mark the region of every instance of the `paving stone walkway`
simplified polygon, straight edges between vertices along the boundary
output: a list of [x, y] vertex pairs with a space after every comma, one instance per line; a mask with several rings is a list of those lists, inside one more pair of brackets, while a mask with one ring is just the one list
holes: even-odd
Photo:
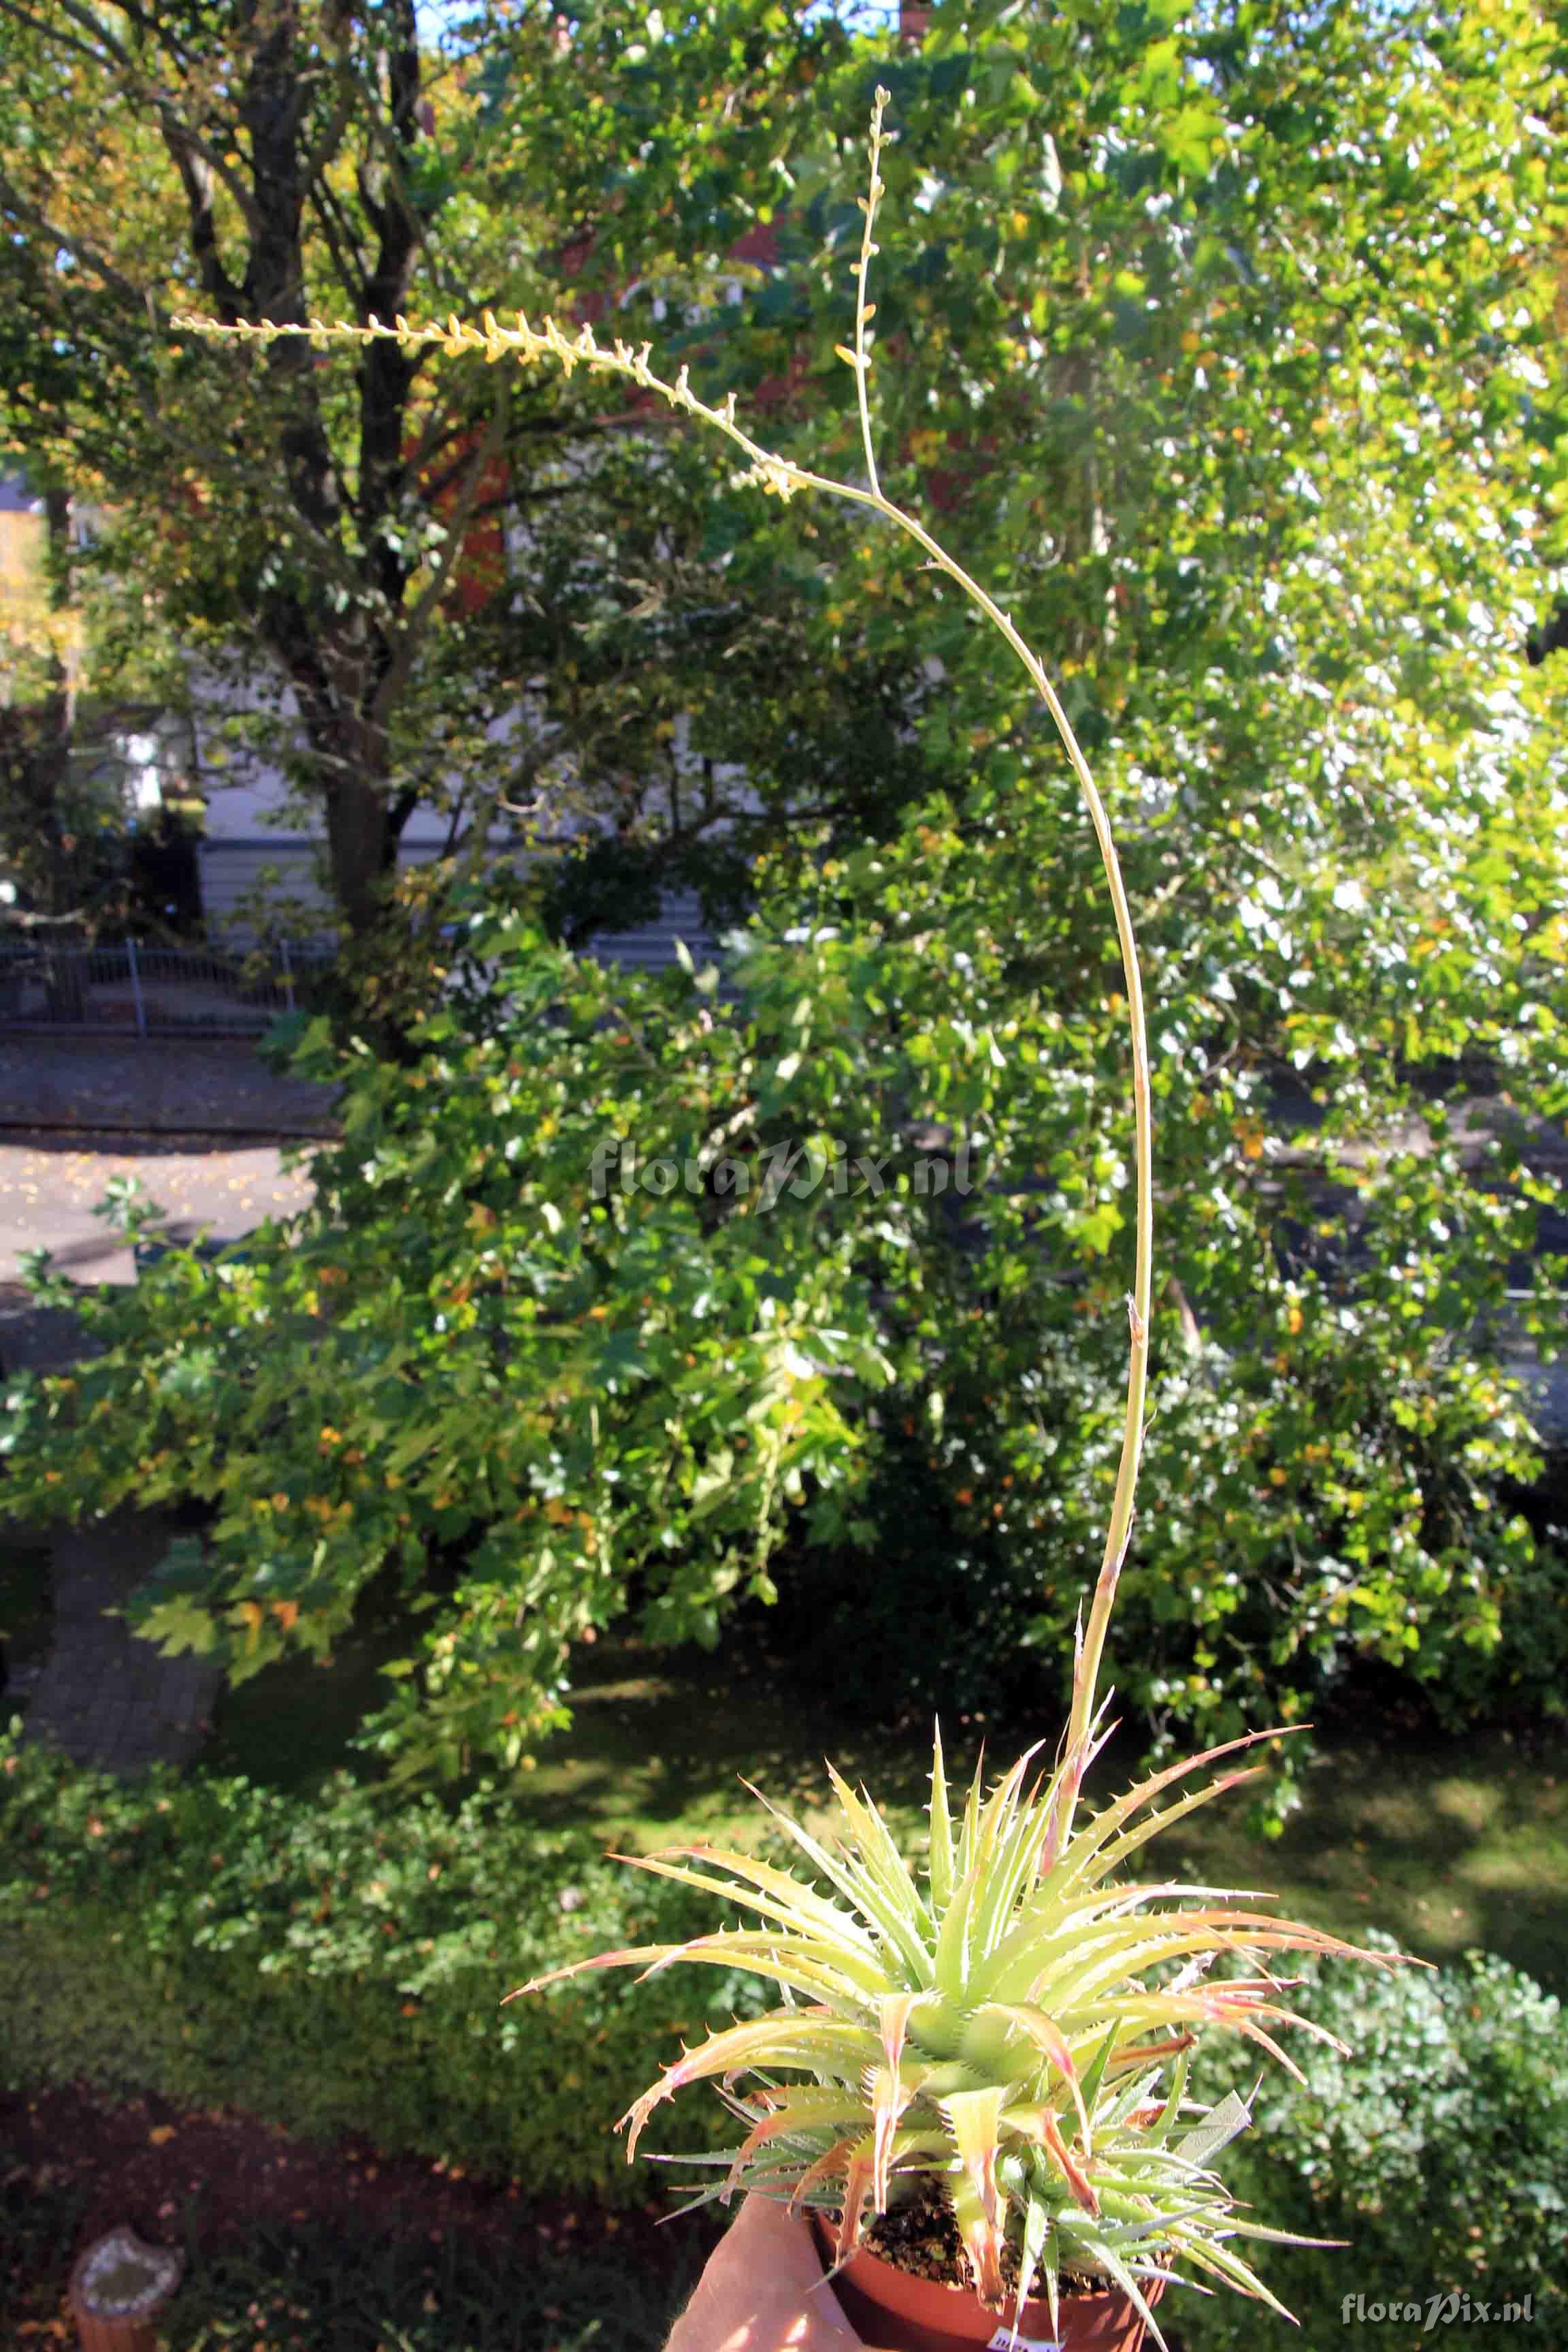
[[[133, 1281], [132, 1254], [120, 1234], [91, 1213], [111, 1176], [135, 1176], [170, 1213], [175, 1235], [235, 1238], [265, 1217], [291, 1213], [310, 1198], [306, 1174], [283, 1170], [274, 1138], [331, 1134], [331, 1097], [324, 1089], [271, 1073], [244, 1043], [114, 1039], [11, 1034], [0, 1037], [0, 1370], [62, 1370], [80, 1355], [83, 1337], [71, 1314], [37, 1309], [16, 1278], [22, 1250], [44, 1245], [62, 1270], [90, 1283]], [[5, 1583], [7, 1552], [48, 1542], [52, 1552], [53, 1641], [47, 1659], [0, 1697], [0, 1715], [21, 1702], [27, 1738], [50, 1739], [80, 1762], [131, 1774], [161, 1759], [181, 1764], [198, 1749], [222, 1678], [205, 1659], [169, 1658], [131, 1633], [117, 1610], [156, 1565], [178, 1529], [165, 1515], [127, 1510], [95, 1525], [14, 1531], [0, 1525], [0, 1587]]]
[[245, 1040], [104, 1038], [60, 1033], [0, 1032], [0, 1127], [57, 1128], [105, 1133], [308, 1137], [333, 1132], [332, 1095], [326, 1088], [268, 1068]]
[[[136, 1773], [160, 1759], [182, 1765], [198, 1749], [222, 1678], [209, 1662], [194, 1656], [164, 1658], [154, 1644], [134, 1637], [117, 1611], [161, 1558], [178, 1529], [161, 1513], [126, 1510], [98, 1523], [45, 1530], [52, 1548], [53, 1636], [48, 1656], [27, 1691], [12, 1686], [0, 1700], [0, 1712], [21, 1700], [26, 1738], [49, 1740], [79, 1762], [123, 1774]], [[82, 1336], [73, 1316], [58, 1310], [39, 1311], [15, 1285], [0, 1285], [0, 1359], [6, 1371], [62, 1370], [82, 1354]], [[5, 1579], [7, 1552], [38, 1537], [0, 1526], [0, 1585]]]
[[126, 1284], [134, 1280], [133, 1253], [125, 1235], [95, 1213], [112, 1180], [133, 1179], [167, 1216], [172, 1238], [189, 1241], [205, 1233], [233, 1240], [268, 1218], [285, 1218], [301, 1210], [310, 1199], [310, 1181], [305, 1169], [285, 1169], [278, 1145], [235, 1146], [209, 1137], [203, 1148], [178, 1149], [173, 1139], [116, 1137], [114, 1149], [89, 1148], [74, 1139], [22, 1130], [0, 1134], [0, 1286], [17, 1282], [23, 1251], [46, 1247], [58, 1270], [84, 1284]]
[[175, 1529], [162, 1514], [125, 1511], [90, 1526], [59, 1530], [54, 1545], [54, 1636], [51, 1653], [35, 1688], [25, 1717], [26, 1737], [60, 1746], [75, 1761], [128, 1775], [160, 1760], [184, 1764], [199, 1748], [222, 1677], [211, 1662], [190, 1654], [165, 1659], [153, 1643], [133, 1636], [121, 1617], [110, 1613], [148, 1576], [168, 1548]]

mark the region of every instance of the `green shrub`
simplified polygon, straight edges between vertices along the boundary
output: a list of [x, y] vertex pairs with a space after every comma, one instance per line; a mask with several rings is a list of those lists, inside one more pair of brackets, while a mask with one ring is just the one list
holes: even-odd
[[[330, 1654], [367, 1611], [422, 1611], [362, 1736], [396, 1769], [516, 1768], [562, 1717], [584, 1637], [628, 1615], [646, 1640], [718, 1642], [743, 1596], [786, 1604], [781, 1630], [859, 1711], [1065, 1702], [1079, 1607], [1096, 1575], [1122, 1430], [1123, 1275], [1107, 1252], [1127, 1209], [1118, 1133], [1121, 1042], [1070, 1034], [1007, 944], [1026, 926], [966, 827], [952, 824], [845, 860], [810, 887], [759, 873], [772, 897], [718, 1014], [699, 974], [617, 982], [498, 919], [469, 940], [495, 961], [493, 992], [442, 1009], [394, 1064], [313, 1046], [302, 1067], [342, 1078], [345, 1139], [315, 1157], [316, 1202], [294, 1225], [258, 1230], [232, 1264], [173, 1250], [137, 1284], [76, 1298], [98, 1354], [64, 1378], [6, 1384], [4, 1507], [35, 1520], [198, 1496], [214, 1512], [202, 1542], [177, 1543], [128, 1608], [139, 1632], [218, 1658], [237, 1681], [286, 1654]], [[1531, 1240], [1530, 1199], [1481, 1199], [1452, 1150], [1395, 1153], [1311, 1216], [1323, 1264], [1281, 1268], [1281, 1234], [1308, 1221], [1305, 1180], [1255, 1181], [1267, 1088], [1218, 1087], [1171, 1053], [1155, 1081], [1162, 1129], [1180, 1144], [1161, 1243], [1182, 1284], [1155, 1301], [1156, 1386], [1135, 1535], [1120, 1591], [1115, 1676], [1124, 1706], [1173, 1752], [1320, 1712], [1368, 1664], [1419, 1686], [1447, 1720], [1563, 1705], [1568, 1590], [1561, 1543], [1517, 1506], [1539, 1463], [1522, 1398], [1474, 1337]], [[1052, 808], [1033, 800], [1008, 813], [1021, 877], [1056, 868], [1065, 844]], [[1409, 1313], [1416, 1262], [1442, 1297], [1443, 1313]], [[733, 1193], [698, 1181], [721, 1133]], [[1453, 1221], [1439, 1282], [1430, 1234]]]
[[[1509, 2300], [1532, 2299], [1528, 2340], [1538, 2352], [1568, 2345], [1568, 2056], [1563, 2053], [1560, 2002], [1499, 1958], [1472, 1953], [1464, 1967], [1384, 1975], [1334, 1962], [1301, 1966], [1313, 1991], [1300, 2005], [1349, 2048], [1344, 2057], [1324, 2047], [1310, 2054], [1305, 2091], [1270, 2073], [1254, 2105], [1254, 2128], [1226, 2154], [1227, 2176], [1270, 2225], [1349, 2242], [1337, 2252], [1279, 2248], [1260, 2273], [1302, 2324], [1300, 2332], [1233, 2298], [1184, 2302], [1175, 2317], [1184, 2352], [1270, 2352], [1288, 2344], [1373, 2341], [1392, 2352], [1432, 2339], [1422, 2331], [1434, 2296], [1452, 2295], [1490, 2305], [1490, 2325]], [[1247, 2092], [1258, 2070], [1237, 2047], [1210, 2042], [1193, 2073], [1196, 2087], [1213, 2096], [1232, 2083]], [[1369, 2305], [1395, 2298], [1422, 2305], [1422, 2321], [1342, 2320], [1342, 2298], [1360, 2294]], [[1369, 1945], [1393, 1950], [1391, 1939], [1372, 1934]]]
[[183, 2106], [233, 2105], [303, 2135], [363, 2134], [378, 2147], [431, 2155], [516, 2179], [530, 2195], [585, 2193], [622, 2205], [662, 2191], [656, 2175], [628, 2165], [611, 2126], [634, 2086], [672, 2054], [676, 2031], [723, 2021], [747, 1999], [747, 1980], [664, 1979], [633, 1989], [592, 1979], [560, 1994], [500, 2009], [501, 1995], [535, 1972], [609, 1943], [690, 1933], [698, 1923], [691, 1897], [605, 1860], [588, 1838], [540, 1834], [488, 1791], [451, 1809], [430, 1797], [396, 1807], [339, 1775], [313, 1797], [278, 1794], [237, 1780], [152, 1778], [132, 1789], [6, 1741], [0, 1761], [0, 2079], [13, 2088], [79, 2078], [109, 2093], [155, 2092]]

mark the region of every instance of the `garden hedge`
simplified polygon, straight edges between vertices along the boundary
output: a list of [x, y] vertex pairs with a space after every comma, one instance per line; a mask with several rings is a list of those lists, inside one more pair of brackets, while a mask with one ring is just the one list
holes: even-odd
[[[1254, 2128], [1226, 2153], [1226, 2175], [1269, 2225], [1347, 2242], [1336, 2250], [1265, 2248], [1259, 2272], [1301, 2325], [1296, 2328], [1227, 2294], [1201, 2304], [1186, 2295], [1172, 2309], [1184, 2352], [1282, 2352], [1285, 2346], [1373, 2343], [1391, 2352], [1430, 2344], [1447, 2329], [1491, 2343], [1507, 2304], [1529, 2305], [1529, 2320], [1506, 2323], [1535, 2352], [1568, 2347], [1568, 2062], [1559, 2000], [1498, 1957], [1476, 1952], [1458, 1967], [1380, 1973], [1342, 1962], [1291, 1962], [1303, 1988], [1291, 2003], [1338, 2037], [1346, 2051], [1296, 2049], [1310, 2085], [1299, 2091], [1278, 2068], [1268, 2069], [1253, 2107]], [[1261, 2069], [1255, 2054], [1227, 2039], [1210, 2043], [1194, 2074], [1197, 2088], [1215, 2096], [1231, 2084], [1248, 2094]], [[1368, 1945], [1392, 1952], [1392, 1940], [1373, 1933]]]
[[[622, 2206], [662, 2192], [662, 2178], [626, 2156], [610, 2126], [677, 2047], [747, 2000], [747, 1983], [689, 1969], [638, 1987], [621, 1973], [500, 2008], [504, 1993], [551, 1965], [630, 1940], [693, 1931], [692, 1897], [606, 1860], [589, 1837], [540, 1833], [489, 1791], [453, 1807], [429, 1797], [389, 1803], [340, 1774], [303, 1799], [229, 1779], [154, 1777], [128, 1787], [5, 1740], [0, 1753], [0, 2079], [11, 2088], [78, 2078], [108, 2094], [153, 2091], [182, 2106], [233, 2105], [302, 2135], [360, 2134], [382, 2149], [416, 2151], [517, 2179], [526, 2194], [588, 2194]], [[660, 2132], [664, 2147], [700, 2145], [704, 2118], [698, 2101]]]

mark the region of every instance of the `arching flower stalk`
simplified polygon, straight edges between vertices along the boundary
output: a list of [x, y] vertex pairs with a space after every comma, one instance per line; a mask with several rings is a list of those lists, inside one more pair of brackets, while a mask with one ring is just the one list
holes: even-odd
[[784, 2005], [683, 2052], [623, 2117], [630, 2156], [653, 2108], [689, 2083], [714, 2079], [743, 2137], [706, 2159], [719, 2173], [694, 2201], [753, 2190], [835, 2215], [836, 2262], [851, 2257], [871, 2216], [934, 2178], [952, 2209], [975, 2293], [992, 2307], [1043, 2288], [1055, 2325], [1065, 2282], [1088, 2277], [1120, 2285], [1162, 2344], [1149, 2290], [1186, 2273], [1278, 2304], [1236, 2246], [1238, 2239], [1302, 2243], [1240, 2214], [1211, 2160], [1249, 2119], [1236, 2094], [1206, 2111], [1187, 2095], [1188, 2053], [1205, 2028], [1236, 2031], [1296, 2074], [1276, 2034], [1292, 2027], [1332, 2040], [1287, 2007], [1273, 1959], [1295, 1952], [1396, 1963], [1258, 1907], [1268, 1898], [1121, 1874], [1152, 1839], [1259, 1769], [1229, 1769], [1184, 1792], [1184, 1780], [1275, 1734], [1258, 1733], [1166, 1769], [1085, 1820], [1080, 1811], [1084, 1777], [1107, 1732], [1098, 1687], [1108, 1625], [1131, 1528], [1146, 1400], [1152, 1255], [1152, 1137], [1148, 1041], [1132, 919], [1106, 810], [1050, 677], [1010, 616], [916, 517], [881, 490], [871, 420], [870, 285], [888, 92], [876, 92], [852, 342], [838, 351], [854, 373], [867, 479], [850, 483], [820, 475], [763, 446], [740, 422], [733, 394], [713, 406], [693, 391], [686, 367], [667, 380], [641, 345], [543, 320], [306, 324], [174, 322], [197, 333], [246, 342], [303, 335], [320, 349], [374, 341], [620, 378], [728, 439], [746, 459], [746, 478], [783, 499], [808, 492], [867, 508], [914, 541], [992, 625], [1026, 672], [1055, 724], [1099, 843], [1121, 952], [1131, 1049], [1136, 1203], [1129, 1372], [1121, 1457], [1101, 1561], [1087, 1619], [1077, 1630], [1070, 1712], [1055, 1768], [1029, 1781], [1033, 1750], [986, 1792], [978, 1770], [955, 1821], [937, 1731], [923, 1873], [907, 1859], [876, 1805], [833, 1773], [834, 1829], [823, 1839], [767, 1805], [805, 1873], [700, 1845], [626, 1860], [741, 1909], [752, 1922], [681, 1943], [608, 1951], [534, 1980], [522, 1993], [592, 1970], [636, 1965], [647, 1975], [680, 1961], [750, 1970], [778, 1986]]
[[536, 325], [521, 313], [506, 325], [487, 310], [477, 325], [451, 315], [446, 322], [391, 321], [218, 324], [189, 314], [176, 317], [173, 325], [209, 339], [265, 345], [286, 337], [303, 337], [320, 351], [389, 339], [405, 350], [434, 348], [453, 356], [481, 354], [488, 362], [553, 366], [569, 379], [575, 371], [618, 377], [727, 438], [747, 459], [744, 479], [784, 499], [806, 491], [868, 508], [916, 543], [994, 628], [1026, 673], [1058, 731], [1095, 833], [1111, 903], [1126, 992], [1134, 1120], [1135, 1246], [1132, 1286], [1128, 1303], [1131, 1345], [1121, 1453], [1100, 1572], [1085, 1630], [1080, 1622], [1066, 1756], [1079, 1760], [1063, 1794], [1068, 1820], [1081, 1778], [1109, 1619], [1131, 1528], [1146, 1400], [1153, 1234], [1152, 1094], [1142, 977], [1131, 910], [1107, 811], [1057, 691], [1043, 664], [1006, 613], [917, 518], [881, 491], [876, 462], [868, 393], [872, 365], [868, 287], [878, 210], [886, 193], [879, 171], [889, 93], [878, 87], [870, 123], [870, 171], [857, 280], [853, 345], [837, 347], [840, 358], [854, 371], [868, 480], [859, 484], [820, 475], [763, 446], [739, 421], [735, 395], [710, 405], [693, 389], [684, 364], [671, 380], [657, 372], [650, 344], [599, 341], [591, 323], [568, 331], [549, 316]]

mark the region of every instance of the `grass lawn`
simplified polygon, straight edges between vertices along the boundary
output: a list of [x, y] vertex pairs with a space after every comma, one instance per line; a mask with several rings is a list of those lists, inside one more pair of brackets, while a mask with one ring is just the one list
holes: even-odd
[[298, 1655], [268, 1666], [243, 1683], [223, 1687], [215, 1708], [212, 1733], [202, 1755], [202, 1766], [218, 1774], [235, 1773], [279, 1789], [304, 1789], [345, 1761], [365, 1767], [365, 1759], [353, 1757], [348, 1744], [361, 1721], [386, 1700], [391, 1685], [380, 1675], [381, 1665], [409, 1652], [407, 1629], [374, 1620], [353, 1627], [336, 1642], [330, 1665]]
[[[1364, 1738], [1323, 1747], [1305, 1775], [1304, 1802], [1277, 1841], [1250, 1834], [1244, 1790], [1182, 1823], [1168, 1846], [1194, 1879], [1277, 1894], [1282, 1911], [1352, 1936], [1376, 1927], [1434, 1962], [1452, 1959], [1472, 1946], [1495, 1950], [1555, 1991], [1568, 1993], [1568, 1731], [1520, 1742], [1504, 1731], [1442, 1742]], [[640, 1850], [702, 1830], [752, 1830], [758, 1811], [741, 1782], [743, 1774], [774, 1800], [797, 1799], [809, 1809], [825, 1793], [824, 1755], [913, 1829], [922, 1809], [930, 1748], [869, 1741], [793, 1705], [784, 1691], [756, 1676], [739, 1682], [713, 1658], [659, 1659], [606, 1643], [601, 1669], [575, 1693], [576, 1724], [542, 1756], [526, 1801], [554, 1824], [583, 1823]], [[950, 1776], [972, 1770], [985, 1727], [963, 1719], [948, 1727]], [[1115, 1757], [1107, 1756], [1095, 1777], [1105, 1794], [1120, 1786]], [[1021, 1738], [1014, 1725], [992, 1752], [1010, 1761]]]
[[[1249, 1834], [1243, 1790], [1182, 1825], [1170, 1845], [1192, 1878], [1276, 1894], [1284, 1911], [1350, 1935], [1376, 1927], [1436, 1962], [1479, 1946], [1498, 1952], [1553, 1990], [1568, 1994], [1568, 1730], [1517, 1739], [1501, 1731], [1447, 1741], [1368, 1737], [1324, 1745], [1305, 1774], [1304, 1803], [1277, 1841]], [[930, 1751], [916, 1739], [879, 1740], [789, 1690], [782, 1668], [741, 1670], [721, 1654], [650, 1652], [634, 1640], [600, 1640], [576, 1686], [574, 1726], [545, 1747], [521, 1787], [520, 1803], [545, 1827], [587, 1827], [607, 1845], [643, 1851], [697, 1834], [754, 1833], [760, 1815], [742, 1780], [811, 1813], [826, 1791], [825, 1756], [918, 1834]], [[224, 1696], [211, 1761], [260, 1779], [300, 1785], [339, 1759], [355, 1716], [377, 1697], [375, 1666], [400, 1647], [396, 1634], [373, 1632], [344, 1643], [330, 1674], [289, 1661]], [[963, 1717], [947, 1725], [951, 1773], [969, 1772], [984, 1738], [1003, 1759], [1051, 1725], [992, 1727]], [[1095, 1775], [1100, 1791], [1113, 1792], [1133, 1763], [1106, 1757]]]

